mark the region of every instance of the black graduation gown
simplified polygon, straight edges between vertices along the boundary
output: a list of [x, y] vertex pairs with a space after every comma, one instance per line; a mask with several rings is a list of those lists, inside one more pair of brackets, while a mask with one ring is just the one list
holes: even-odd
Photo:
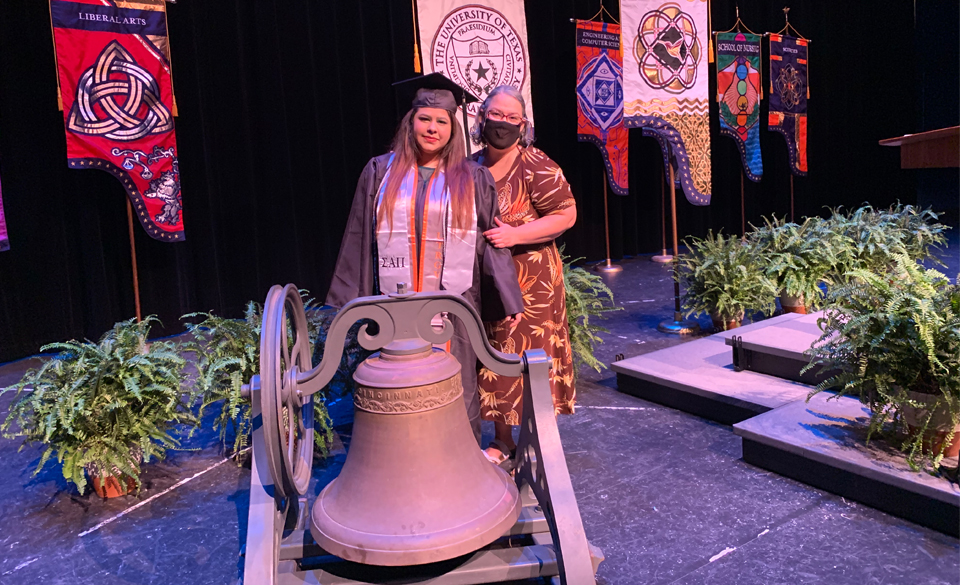
[[[511, 315], [523, 312], [523, 304], [517, 276], [510, 250], [489, 245], [482, 233], [496, 226], [494, 219], [500, 217], [495, 182], [489, 170], [476, 163], [470, 162], [474, 178], [477, 231], [476, 258], [474, 264], [473, 286], [461, 295], [481, 314], [484, 321], [495, 321]], [[390, 157], [388, 153], [371, 159], [365, 167], [358, 183], [326, 302], [330, 306], [340, 308], [354, 298], [381, 294], [375, 287], [376, 243], [373, 229], [376, 210], [376, 196], [386, 171]], [[451, 352], [461, 364], [465, 403], [469, 420], [479, 444], [480, 438], [480, 413], [477, 386], [477, 359], [462, 324], [454, 318], [455, 329], [451, 344]]]

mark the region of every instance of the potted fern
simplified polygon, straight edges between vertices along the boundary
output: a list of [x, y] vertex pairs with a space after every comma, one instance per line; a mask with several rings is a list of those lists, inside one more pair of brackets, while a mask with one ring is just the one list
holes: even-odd
[[83, 494], [89, 478], [100, 497], [118, 496], [139, 488], [141, 465], [153, 458], [162, 459], [167, 450], [180, 447], [176, 433], [197, 424], [190, 408], [190, 396], [181, 389], [185, 360], [179, 355], [177, 343], [167, 341], [147, 342], [150, 326], [158, 320], [151, 316], [138, 323], [133, 320], [118, 323], [95, 343], [72, 341], [46, 345], [40, 350], [59, 352], [37, 369], [28, 371], [18, 383], [0, 392], [15, 392], [15, 401], [0, 429], [7, 438], [23, 437], [24, 444], [42, 443], [45, 448], [34, 471], [34, 476], [54, 457], [61, 463], [63, 476]]
[[[226, 451], [238, 455], [249, 446], [252, 428], [250, 401], [241, 395], [241, 387], [259, 372], [260, 346], [260, 334], [262, 319], [262, 306], [250, 300], [247, 305], [242, 319], [229, 319], [205, 312], [186, 314], [181, 319], [203, 318], [197, 323], [186, 322], [186, 327], [194, 339], [183, 346], [195, 355], [197, 372], [196, 391], [200, 398], [200, 418], [208, 408], [220, 405], [212, 426], [218, 431], [221, 444]], [[333, 437], [332, 422], [322, 400], [314, 400], [315, 442], [319, 452], [325, 456]], [[318, 309], [306, 290], [300, 290], [308, 317], [308, 332], [312, 343], [316, 342], [324, 323], [317, 315]], [[237, 456], [239, 464], [244, 458]], [[232, 445], [228, 439], [232, 434]]]
[[899, 444], [911, 466], [917, 470], [926, 460], [937, 466], [943, 456], [955, 456], [960, 448], [957, 432], [960, 421], [960, 288], [935, 269], [925, 269], [906, 254], [892, 255], [893, 267], [881, 275], [864, 269], [847, 274], [846, 284], [831, 292], [824, 318], [820, 320], [822, 335], [809, 351], [811, 362], [806, 369], [817, 367], [835, 372], [812, 392], [810, 396], [827, 389], [838, 388], [838, 395], [855, 395], [872, 409], [868, 438], [887, 429]]
[[836, 246], [831, 245], [835, 239], [821, 229], [822, 220], [818, 218], [807, 218], [800, 224], [774, 219], [764, 219], [765, 224], [748, 234], [748, 243], [754, 247], [761, 260], [764, 273], [776, 285], [783, 311], [804, 314], [811, 310], [816, 310], [822, 305], [823, 295], [821, 284], [830, 284], [828, 274], [836, 262]]
[[573, 354], [574, 376], [578, 374], [582, 366], [587, 365], [599, 373], [605, 366], [595, 355], [596, 343], [603, 343], [599, 334], [608, 331], [596, 324], [595, 320], [609, 312], [623, 310], [614, 303], [613, 294], [600, 277], [581, 268], [572, 266], [581, 258], [571, 260], [563, 254], [563, 247], [560, 251], [563, 262], [563, 274], [568, 325], [570, 342]]
[[868, 270], [877, 273], [886, 272], [895, 262], [892, 258], [898, 254], [906, 254], [910, 259], [918, 261], [936, 258], [931, 254], [934, 248], [944, 245], [946, 241], [945, 232], [948, 227], [938, 223], [938, 215], [929, 209], [921, 210], [911, 206], [897, 204], [886, 210], [877, 210], [867, 205], [848, 213], [836, 208], [830, 218], [823, 221], [820, 227], [821, 234], [830, 241], [837, 242], [834, 246], [832, 279], [839, 283], [855, 270]]
[[714, 234], [711, 230], [705, 238], [686, 238], [688, 252], [678, 256], [679, 270], [675, 273], [684, 289], [683, 304], [687, 316], [704, 313], [709, 314], [716, 329], [726, 330], [740, 326], [747, 312], [757, 311], [770, 316], [775, 308], [774, 300], [778, 291], [775, 283], [766, 275], [758, 248], [742, 241], [736, 236], [725, 237], [722, 233]]

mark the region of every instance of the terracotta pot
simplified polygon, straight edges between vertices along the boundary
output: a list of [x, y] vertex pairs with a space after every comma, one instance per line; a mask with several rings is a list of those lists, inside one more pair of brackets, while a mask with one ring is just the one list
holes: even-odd
[[713, 325], [716, 330], [728, 330], [740, 327], [742, 324], [743, 315], [741, 314], [733, 317], [727, 316], [723, 316], [715, 312], [711, 312], [710, 315]]
[[[938, 453], [949, 433], [952, 422], [946, 405], [942, 405], [933, 414], [928, 427], [927, 435], [924, 439], [924, 448], [929, 449], [934, 453]], [[922, 425], [924, 419], [928, 416], [928, 412], [937, 399], [937, 395], [914, 392], [908, 390], [907, 395], [912, 401], [931, 406], [916, 408], [909, 405], [901, 405], [900, 412], [911, 433], [916, 432]], [[944, 449], [944, 457], [957, 457], [960, 452], [960, 424], [955, 429], [951, 443]]]
[[105, 476], [102, 484], [99, 476], [94, 475], [91, 480], [95, 492], [102, 498], [111, 498], [126, 495], [136, 489], [136, 483], [133, 478], [126, 476], [122, 476], [125, 481], [121, 483], [118, 478], [112, 475]]
[[788, 313], [807, 314], [808, 312], [802, 295], [796, 296], [787, 295], [785, 290], [780, 292], [780, 302], [784, 312]]

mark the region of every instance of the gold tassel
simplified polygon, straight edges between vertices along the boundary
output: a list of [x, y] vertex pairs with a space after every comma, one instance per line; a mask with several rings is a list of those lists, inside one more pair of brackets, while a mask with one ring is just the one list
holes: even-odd
[[51, 39], [53, 43], [55, 66], [55, 72], [57, 88], [57, 97], [58, 111], [63, 111], [63, 107], [59, 76], [59, 69], [57, 59], [57, 54], [54, 28], [52, 18], [52, 8], [49, 1], [48, 3], [48, 10], [50, 17]]
[[166, 9], [166, 2], [162, 3], [164, 14], [167, 37], [167, 42], [166, 47], [167, 57], [170, 68], [169, 77], [170, 75], [171, 92], [172, 108], [171, 112], [173, 117], [178, 117], [178, 109], [174, 89], [172, 67], [172, 53], [169, 28]]
[[[715, 61], [714, 48], [712, 43], [708, 43], [708, 63], [714, 63]], [[708, 20], [708, 30], [712, 29], [711, 4], [710, 0], [707, 0]]]
[[806, 97], [808, 101], [810, 99], [809, 78], [810, 78], [809, 73], [809, 53], [810, 51], [809, 42], [808, 40], [807, 49], [807, 80]]
[[416, 6], [416, 0], [411, 0], [411, 5], [413, 25], [414, 57], [414, 69], [415, 73], [422, 73], [422, 70], [418, 38]]

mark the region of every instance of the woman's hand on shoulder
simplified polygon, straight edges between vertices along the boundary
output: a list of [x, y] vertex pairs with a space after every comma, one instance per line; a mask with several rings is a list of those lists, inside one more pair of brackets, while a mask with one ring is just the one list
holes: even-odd
[[514, 227], [501, 221], [500, 218], [494, 217], [494, 221], [498, 227], [493, 228], [484, 232], [483, 234], [490, 244], [497, 248], [510, 248], [520, 243], [520, 240], [517, 228]]

